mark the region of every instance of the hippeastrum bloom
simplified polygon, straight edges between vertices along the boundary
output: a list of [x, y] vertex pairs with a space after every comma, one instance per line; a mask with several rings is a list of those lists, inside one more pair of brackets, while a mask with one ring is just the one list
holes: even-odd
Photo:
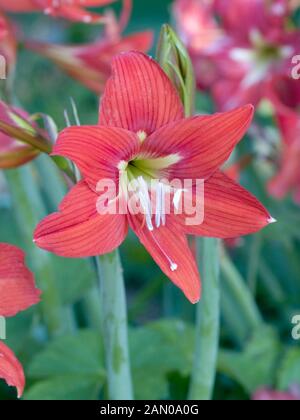
[[79, 46], [57, 45], [31, 41], [26, 43], [27, 47], [50, 59], [70, 76], [80, 82], [88, 88], [98, 94], [102, 93], [106, 82], [110, 75], [112, 58], [119, 53], [133, 50], [137, 50], [143, 52], [147, 52], [151, 47], [153, 39], [153, 32], [141, 32], [132, 35], [110, 39], [109, 37], [89, 44]]
[[[266, 95], [266, 90], [269, 83], [274, 77], [291, 74], [291, 59], [297, 53], [300, 43], [300, 31], [293, 28], [288, 22], [290, 12], [287, 1], [281, 0], [231, 0], [229, 5], [227, 0], [192, 0], [188, 2], [184, 0], [177, 0], [177, 7], [187, 8], [185, 14], [176, 13], [179, 28], [184, 39], [186, 39], [193, 58], [200, 87], [203, 85], [202, 78], [209, 68], [210, 77], [204, 82], [211, 90], [218, 109], [226, 110], [249, 103], [258, 104]], [[192, 18], [194, 22], [198, 20], [200, 29], [193, 36], [189, 22]], [[199, 47], [197, 40], [201, 38], [207, 40]], [[186, 15], [193, 14], [189, 20]], [[192, 37], [193, 41], [189, 41]]]
[[[189, 118], [184, 118], [183, 107], [176, 90], [167, 76], [155, 61], [141, 53], [129, 52], [117, 56], [113, 61], [111, 78], [107, 83], [104, 95], [101, 100], [99, 124], [95, 126], [69, 127], [61, 133], [54, 148], [54, 154], [64, 156], [72, 160], [80, 170], [83, 178], [64, 199], [58, 212], [47, 217], [38, 225], [33, 238], [39, 247], [65, 257], [87, 257], [111, 252], [123, 242], [130, 226], [162, 270], [185, 294], [191, 302], [196, 303], [200, 297], [200, 281], [197, 266], [187, 240], [187, 234], [224, 238], [248, 234], [258, 231], [273, 221], [266, 209], [249, 193], [219, 170], [245, 133], [252, 119], [253, 107], [248, 105], [227, 113]], [[197, 200], [197, 180], [204, 180], [204, 222], [196, 225], [186, 225], [186, 213], [178, 214], [178, 203], [183, 190], [172, 183], [172, 211], [167, 211], [166, 202], [171, 187], [168, 181], [182, 181], [191, 180], [190, 191], [193, 200]], [[116, 201], [122, 208], [124, 203], [129, 204], [125, 211], [109, 212], [99, 212], [99, 198], [103, 197], [102, 180], [111, 180], [117, 187]], [[137, 186], [136, 192], [140, 205], [140, 212], [134, 212], [129, 199], [132, 183]], [[115, 203], [110, 199], [107, 204], [108, 210]], [[155, 206], [150, 202], [155, 190]]]
[[[22, 0], [14, 1], [0, 0], [0, 9], [10, 12], [18, 13], [43, 11], [46, 14], [55, 17], [60, 17], [75, 21], [87, 23], [98, 23], [105, 22], [105, 16], [90, 12], [87, 8], [94, 7], [106, 6], [117, 1], [115, 0]], [[124, 24], [126, 24], [125, 20], [127, 20], [129, 16], [131, 8], [131, 0], [123, 0], [124, 6], [123, 16], [122, 19]]]
[[[35, 304], [39, 303], [41, 292], [35, 287], [34, 278], [31, 272], [26, 268], [24, 260], [24, 253], [14, 246], [2, 243], [0, 246], [0, 316], [5, 317], [11, 317]], [[18, 397], [22, 396], [25, 384], [25, 378], [22, 366], [13, 353], [4, 343], [0, 341], [0, 378], [4, 378], [8, 385], [16, 387], [18, 392]]]
[[6, 78], [13, 70], [16, 62], [17, 46], [16, 40], [15, 38], [13, 29], [11, 24], [8, 20], [5, 15], [0, 12], [0, 56], [4, 58], [6, 62], [3, 62], [1, 58], [0, 65], [0, 78]]
[[42, 150], [46, 152], [51, 150], [51, 147], [48, 143], [45, 133], [37, 127], [35, 123], [31, 121], [29, 115], [24, 110], [14, 107], [9, 106], [3, 102], [0, 101], [0, 168], [3, 169], [14, 168], [24, 164], [35, 158]]
[[269, 185], [269, 190], [271, 194], [279, 198], [283, 198], [291, 191], [294, 195], [294, 199], [300, 204], [300, 169], [299, 165], [300, 159], [300, 85], [299, 81], [288, 78], [282, 78], [275, 80], [270, 88], [270, 98], [274, 106], [276, 117], [282, 140], [282, 149], [281, 160], [279, 164], [279, 170], [277, 174], [271, 181]]

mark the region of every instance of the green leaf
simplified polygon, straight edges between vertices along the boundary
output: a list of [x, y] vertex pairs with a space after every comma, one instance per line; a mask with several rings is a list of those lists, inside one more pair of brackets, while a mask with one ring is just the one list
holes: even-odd
[[25, 399], [72, 399], [76, 397], [86, 399], [96, 399], [105, 380], [104, 361], [101, 339], [100, 334], [86, 330], [82, 330], [75, 335], [62, 337], [49, 344], [45, 350], [38, 354], [36, 356], [28, 368], [27, 374], [30, 379], [35, 379], [39, 380], [29, 389], [25, 395]]
[[84, 376], [79, 378], [76, 376], [69, 375], [71, 376], [60, 376], [47, 380], [39, 382], [32, 386], [25, 396], [25, 400], [94, 400], [98, 399], [100, 389], [103, 384], [104, 380], [97, 377]]
[[170, 373], [177, 372], [184, 376], [189, 374], [191, 370], [193, 358], [194, 340], [194, 332], [192, 327], [180, 321], [174, 320], [166, 320], [152, 323], [144, 327], [138, 328], [130, 331], [130, 343], [132, 359], [132, 364], [135, 395], [136, 399], [158, 399], [167, 398], [169, 393], [168, 386], [168, 376]]
[[285, 391], [289, 389], [291, 386], [296, 385], [300, 386], [300, 348], [292, 348], [287, 351], [283, 361], [279, 369], [278, 380], [278, 389]]
[[41, 378], [50, 376], [70, 374], [85, 375], [96, 375], [101, 376], [104, 374], [103, 361], [103, 354], [100, 334], [87, 330], [82, 330], [76, 334], [59, 338], [50, 343], [45, 350], [41, 352], [29, 366], [28, 373], [32, 378]]
[[219, 372], [228, 376], [242, 385], [249, 394], [251, 394], [262, 386], [271, 386], [274, 384], [277, 362], [280, 355], [281, 346], [276, 332], [272, 327], [264, 326], [257, 329], [249, 342], [246, 346], [243, 352], [220, 351], [219, 358]]
[[56, 275], [56, 281], [61, 297], [63, 303], [66, 304], [74, 303], [77, 301], [95, 284], [96, 280], [95, 274], [89, 261], [82, 259], [67, 259], [53, 256], [53, 264]]

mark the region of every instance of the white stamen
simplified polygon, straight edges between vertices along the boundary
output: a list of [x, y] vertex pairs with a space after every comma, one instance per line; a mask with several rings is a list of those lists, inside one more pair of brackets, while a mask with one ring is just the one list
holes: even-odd
[[160, 182], [158, 182], [156, 188], [156, 204], [155, 223], [157, 228], [159, 228], [161, 223], [162, 202], [163, 200], [163, 188]]
[[170, 258], [167, 254], [162, 248], [158, 241], [157, 240], [153, 234], [152, 236], [154, 241], [159, 249], [167, 260], [170, 266], [170, 270], [173, 272], [174, 272], [178, 269], [178, 265], [170, 259]]
[[144, 179], [144, 178], [140, 176], [137, 180], [139, 185], [139, 196], [141, 204], [145, 213], [146, 223], [149, 231], [153, 231], [152, 216], [152, 212], [151, 201], [149, 192], [147, 184]]
[[161, 211], [161, 221], [163, 226], [167, 225], [166, 224], [166, 213], [165, 209], [166, 205], [165, 200], [164, 186], [162, 184], [162, 194]]
[[170, 267], [171, 271], [173, 271], [173, 272], [177, 270], [178, 269], [178, 265], [176, 263], [172, 263]]

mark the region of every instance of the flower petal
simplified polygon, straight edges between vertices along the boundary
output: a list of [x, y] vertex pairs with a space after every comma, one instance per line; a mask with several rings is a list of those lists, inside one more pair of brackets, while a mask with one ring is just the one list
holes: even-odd
[[111, 73], [111, 63], [113, 56], [125, 51], [137, 50], [147, 52], [150, 48], [153, 41], [153, 33], [150, 31], [133, 34], [113, 41], [104, 39], [93, 43], [76, 46], [70, 45], [59, 45], [35, 41], [28, 41], [24, 44], [28, 49], [32, 50], [51, 60], [70, 76], [79, 81], [93, 91], [98, 94], [102, 93], [105, 87], [105, 84]]
[[205, 179], [218, 169], [229, 157], [237, 143], [239, 142], [247, 130], [251, 122], [253, 114], [253, 107], [248, 105], [233, 111], [211, 116], [200, 116], [183, 120], [162, 128], [146, 139], [142, 146], [141, 153], [142, 159], [147, 159], [151, 166], [151, 159], [167, 156], [178, 156], [177, 162], [166, 169], [161, 175], [173, 178], [186, 179]]
[[25, 261], [24, 253], [19, 249], [14, 246], [7, 244], [0, 244], [0, 316], [9, 317], [16, 315], [18, 312], [22, 311], [39, 302], [41, 293], [35, 286], [33, 274], [29, 271], [25, 265]]
[[141, 242], [162, 270], [176, 286], [180, 288], [186, 296], [193, 304], [199, 301], [201, 293], [201, 284], [199, 272], [193, 255], [189, 247], [187, 239], [173, 218], [169, 217], [166, 226], [162, 226], [151, 231], [145, 226], [137, 216], [128, 218], [131, 227]]
[[90, 189], [84, 181], [77, 184], [69, 193], [62, 202], [59, 209], [60, 213], [55, 213], [47, 217], [38, 225], [34, 235], [34, 242], [41, 248], [60, 256], [74, 258], [89, 257], [104, 254], [111, 252], [121, 244], [127, 235], [128, 225], [125, 215], [113, 214], [99, 214], [97, 211], [97, 201], [99, 196]]
[[222, 238], [232, 238], [253, 233], [258, 231], [274, 221], [268, 212], [258, 200], [246, 190], [236, 183], [222, 172], [218, 171], [205, 182], [204, 193], [204, 221], [201, 225], [191, 226], [185, 226], [186, 233], [194, 235]]
[[53, 151], [53, 154], [63, 156], [72, 160], [79, 168], [84, 178], [94, 190], [101, 179], [110, 179], [117, 180], [119, 172], [118, 166], [121, 161], [130, 161], [135, 155], [140, 148], [138, 137], [134, 134], [125, 130], [113, 128], [97, 126], [75, 126], [66, 129], [61, 132]]
[[163, 126], [172, 122], [182, 119], [184, 116], [183, 107], [176, 90], [167, 76], [155, 61], [149, 57], [141, 53], [135, 52], [121, 54], [114, 59], [112, 65], [113, 74], [111, 78], [108, 82], [100, 106], [100, 124], [105, 125], [124, 128], [135, 132], [142, 131], [146, 132], [148, 135]]
[[22, 366], [10, 348], [7, 347], [4, 343], [0, 341], [0, 378], [2, 378], [6, 381], [9, 386], [13, 386], [17, 388], [18, 394], [19, 399], [22, 395], [24, 390], [25, 384], [25, 377], [24, 372]]

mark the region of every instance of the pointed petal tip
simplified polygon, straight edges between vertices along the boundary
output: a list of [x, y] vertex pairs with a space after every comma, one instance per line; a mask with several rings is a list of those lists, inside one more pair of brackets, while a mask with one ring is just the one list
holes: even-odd
[[194, 293], [190, 293], [189, 295], [186, 295], [188, 299], [191, 303], [191, 304], [195, 305], [199, 303], [201, 299], [202, 295], [201, 285], [200, 283], [199, 289], [195, 290]]
[[198, 304], [200, 302], [201, 298], [202, 297], [197, 297], [199, 298], [190, 299], [191, 303], [194, 305]]
[[276, 219], [271, 216], [268, 218], [268, 224], [272, 224], [277, 223], [277, 219]]
[[254, 105], [250, 104], [247, 104], [243, 106], [240, 108], [246, 111], [247, 111], [250, 115], [252, 119], [254, 117], [255, 109]]

